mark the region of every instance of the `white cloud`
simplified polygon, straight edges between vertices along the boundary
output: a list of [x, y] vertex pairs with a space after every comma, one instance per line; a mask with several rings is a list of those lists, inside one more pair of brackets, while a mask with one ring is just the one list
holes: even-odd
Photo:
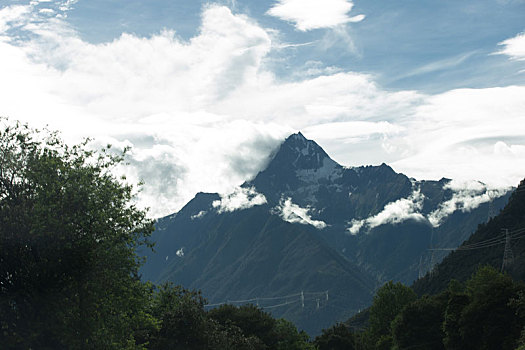
[[233, 192], [226, 195], [221, 196], [221, 199], [213, 202], [212, 206], [217, 209], [218, 213], [228, 212], [232, 212], [238, 210], [242, 210], [250, 208], [257, 205], [262, 205], [268, 202], [263, 194], [257, 193], [255, 189], [251, 187], [249, 188], [237, 187]]
[[413, 116], [403, 123], [407, 132], [387, 141], [402, 153], [403, 157], [390, 163], [396, 170], [420, 179], [437, 179], [444, 177], [465, 181], [474, 179], [479, 180], [492, 187], [504, 187], [517, 184], [525, 172], [525, 156], [518, 152], [500, 154], [496, 145], [500, 142], [512, 142], [515, 150], [525, 146], [525, 86], [510, 86], [499, 88], [471, 89], [459, 89], [428, 97], [425, 102], [416, 108]]
[[426, 220], [422, 214], [417, 211], [422, 210], [424, 196], [418, 189], [411, 194], [408, 198], [402, 198], [394, 202], [386, 204], [382, 211], [375, 215], [362, 220], [354, 219], [350, 222], [350, 226], [347, 230], [352, 234], [357, 234], [364, 226], [369, 230], [384, 224], [396, 224], [410, 219], [413, 220]]
[[438, 227], [443, 221], [447, 217], [459, 209], [462, 212], [469, 212], [478, 207], [482, 204], [488, 202], [505, 194], [508, 189], [492, 189], [488, 188], [482, 183], [478, 181], [461, 181], [453, 180], [444, 186], [444, 189], [449, 189], [455, 192], [452, 198], [440, 204], [439, 208], [435, 210], [428, 215], [428, 220], [434, 227]]
[[366, 222], [366, 220], [362, 220], [354, 219], [350, 222], [350, 226], [347, 230], [353, 235], [355, 235], [359, 233], [359, 232], [365, 224]]
[[47, 8], [42, 8], [44, 9], [40, 9], [39, 12], [40, 13], [44, 14], [51, 15], [55, 14], [55, 11], [53, 9]]
[[519, 60], [525, 60], [525, 32], [519, 34], [512, 38], [510, 38], [499, 43], [498, 45], [503, 46], [501, 50], [496, 53], [498, 54], [503, 54], [508, 56], [512, 59]]
[[38, 12], [42, 5], [6, 6], [0, 10], [0, 114], [31, 123], [35, 126], [62, 130], [67, 141], [74, 142], [86, 136], [94, 137], [99, 144], [131, 145], [130, 166], [125, 170], [131, 182], [142, 178], [146, 184], [139, 198], [141, 204], [150, 208], [153, 216], [165, 215], [178, 210], [199, 191], [227, 193], [259, 171], [268, 162], [268, 156], [288, 133], [306, 129], [306, 135], [316, 139], [333, 158], [346, 165], [356, 165], [386, 162], [393, 164], [396, 170], [420, 178], [477, 178], [482, 181], [506, 186], [515, 184], [525, 175], [524, 136], [525, 87], [511, 86], [503, 88], [454, 90], [436, 96], [427, 96], [414, 91], [388, 91], [375, 84], [374, 76], [313, 64], [311, 72], [294, 82], [278, 80], [265, 64], [272, 50], [279, 50], [280, 44], [271, 30], [263, 28], [247, 16], [233, 13], [226, 7], [211, 5], [204, 8], [200, 30], [196, 36], [186, 41], [169, 29], [148, 37], [126, 34], [110, 42], [94, 44], [84, 41], [66, 21], [66, 12], [76, 2], [65, 1], [44, 4], [63, 16], [55, 18]]
[[425, 217], [420, 211], [423, 206], [424, 195], [418, 190], [414, 191], [410, 197], [400, 199], [394, 202], [388, 203], [380, 213], [365, 219], [354, 219], [350, 222], [350, 226], [347, 230], [354, 235], [360, 232], [362, 228], [372, 229], [384, 224], [395, 224], [410, 219], [428, 221], [432, 226], [437, 227], [450, 215], [456, 211], [469, 212], [483, 204], [502, 196], [510, 189], [508, 188], [490, 188], [478, 181], [464, 181], [452, 180], [444, 186], [444, 190], [451, 190], [454, 192], [452, 198], [440, 204], [438, 208], [430, 213]]
[[494, 154], [498, 156], [507, 156], [519, 158], [525, 158], [525, 145], [510, 145], [510, 146], [506, 143], [502, 141], [499, 141], [494, 144]]
[[267, 14], [274, 16], [286, 21], [293, 22], [298, 30], [305, 31], [322, 28], [332, 28], [350, 22], [360, 22], [366, 17], [362, 14], [351, 17], [347, 16], [353, 7], [353, 2], [346, 0], [279, 0], [278, 3], [268, 10]]
[[31, 11], [30, 7], [21, 5], [17, 5], [15, 6], [11, 6], [0, 9], [0, 34], [5, 32], [12, 27], [19, 25], [20, 22], [23, 22], [23, 18]]
[[375, 135], [392, 135], [399, 134], [404, 128], [400, 126], [386, 121], [375, 122], [363, 121], [350, 121], [346, 122], [335, 122], [309, 126], [302, 131], [306, 137], [316, 140], [323, 140], [330, 139], [345, 143], [356, 143], [365, 138], [369, 138]]
[[193, 220], [201, 218], [207, 214], [207, 211], [200, 211], [196, 214], [191, 216], [191, 220]]
[[298, 223], [307, 225], [311, 225], [318, 229], [323, 229], [328, 225], [324, 222], [319, 220], [313, 220], [309, 214], [310, 208], [302, 208], [292, 202], [291, 198], [287, 198], [286, 200], [282, 199], [277, 207], [273, 209], [273, 212], [278, 214], [285, 221], [292, 223]]

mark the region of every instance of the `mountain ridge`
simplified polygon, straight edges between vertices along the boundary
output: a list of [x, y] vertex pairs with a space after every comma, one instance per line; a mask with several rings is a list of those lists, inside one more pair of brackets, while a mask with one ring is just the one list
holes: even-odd
[[243, 300], [266, 296], [296, 295], [302, 290], [318, 291], [329, 290], [330, 302], [301, 306], [298, 299], [286, 300], [285, 305], [271, 309], [276, 316], [288, 318], [313, 335], [336, 321], [343, 321], [370, 302], [374, 289], [386, 280], [392, 279], [408, 283], [412, 282], [422, 270], [426, 271], [443, 257], [435, 256], [432, 260], [426, 251], [431, 246], [459, 244], [487, 217], [487, 203], [491, 200], [494, 207], [503, 206], [508, 194], [492, 193], [481, 183], [471, 184], [471, 190], [460, 190], [452, 180], [418, 181], [396, 172], [384, 163], [378, 166], [344, 167], [332, 160], [318, 144], [299, 133], [289, 136], [273, 153], [267, 166], [254, 177], [226, 195], [199, 193], [177, 213], [158, 220], [153, 239], [157, 244], [157, 254], [150, 254], [142, 271], [143, 278], [158, 282], [169, 280], [191, 288], [201, 289], [212, 304], [230, 300]]

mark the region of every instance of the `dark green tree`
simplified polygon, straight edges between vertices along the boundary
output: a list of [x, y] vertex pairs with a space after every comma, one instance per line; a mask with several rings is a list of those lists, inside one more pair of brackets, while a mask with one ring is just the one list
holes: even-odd
[[515, 314], [520, 318], [522, 324], [522, 328], [521, 335], [518, 342], [519, 346], [518, 346], [517, 350], [525, 350], [525, 326], [523, 326], [525, 323], [525, 291], [521, 290], [517, 292], [517, 296], [513, 298], [509, 301], [509, 306], [515, 310]]
[[377, 291], [370, 308], [369, 327], [368, 334], [372, 341], [380, 349], [392, 347], [391, 326], [392, 322], [405, 306], [417, 299], [415, 292], [410, 288], [400, 283], [394, 283], [391, 281], [384, 285]]
[[204, 307], [205, 301], [199, 292], [190, 291], [170, 283], [167, 283], [160, 286], [154, 298], [153, 304], [152, 313], [159, 322], [159, 329], [157, 333], [152, 336], [150, 349], [206, 349], [208, 344], [205, 336], [205, 332], [207, 317]]
[[232, 325], [241, 329], [244, 335], [248, 337], [253, 336], [260, 339], [267, 347], [272, 348], [277, 347], [278, 339], [276, 332], [276, 325], [277, 321], [268, 313], [253, 305], [245, 305], [237, 307], [232, 305], [223, 305], [215, 309], [210, 310], [208, 314], [210, 318], [215, 320], [220, 324], [226, 326]]
[[357, 343], [356, 336], [350, 331], [348, 327], [341, 323], [337, 323], [337, 324], [327, 329], [323, 330], [321, 335], [317, 336], [314, 341], [314, 343], [319, 350], [353, 350], [358, 348], [356, 344]]
[[431, 297], [425, 296], [407, 305], [398, 315], [392, 323], [392, 332], [394, 348], [401, 350], [401, 349], [440, 350], [444, 349], [442, 325], [443, 321], [443, 311], [444, 307], [437, 297]]
[[205, 301], [200, 292], [188, 290], [180, 286], [176, 286], [171, 283], [165, 283], [159, 287], [153, 297], [151, 313], [158, 322], [158, 328], [149, 334], [149, 349], [153, 349], [216, 350], [228, 349], [235, 350], [261, 350], [267, 348], [261, 339], [253, 335], [245, 335], [242, 329], [235, 325], [233, 320], [223, 319], [221, 323], [211, 317], [204, 309]]
[[137, 208], [132, 201], [135, 191], [133, 187], [113, 175], [112, 170], [123, 161], [123, 154], [114, 155], [110, 147], [98, 152], [88, 150], [88, 141], [71, 147], [65, 144], [56, 133], [32, 130], [27, 126], [1, 119], [0, 140], [0, 343], [8, 348], [69, 349], [121, 349], [139, 346], [133, 337], [137, 328], [154, 327], [154, 321], [143, 311], [148, 287], [140, 282], [137, 273], [140, 261], [135, 252], [139, 245], [146, 244], [154, 224], [146, 216], [146, 212]]
[[487, 266], [479, 269], [466, 284], [467, 292], [470, 298], [469, 304], [462, 310], [459, 326], [463, 341], [463, 349], [514, 349], [522, 327], [520, 319], [516, 313], [514, 308], [509, 305], [510, 301], [518, 295], [518, 291], [524, 288], [514, 283], [510, 277], [500, 273], [492, 267]]
[[309, 342], [309, 336], [303, 331], [299, 332], [294, 324], [284, 319], [278, 319], [275, 324], [274, 329], [275, 336], [277, 340], [277, 343], [275, 347], [276, 350], [313, 350], [315, 349], [314, 345]]
[[470, 298], [461, 284], [456, 279], [449, 282], [448, 291], [447, 289], [448, 299], [445, 311], [442, 328], [444, 333], [443, 343], [446, 349], [455, 350], [461, 350], [463, 347], [463, 338], [460, 329], [460, 322], [463, 309], [470, 303]]

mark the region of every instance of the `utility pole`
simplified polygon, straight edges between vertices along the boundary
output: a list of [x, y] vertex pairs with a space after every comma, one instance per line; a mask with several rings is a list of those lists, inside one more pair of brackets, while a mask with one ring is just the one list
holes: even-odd
[[304, 293], [305, 292], [301, 291], [301, 300], [302, 308], [304, 308]]
[[514, 256], [513, 258], [513, 253], [511, 247], [511, 234], [510, 234], [508, 229], [502, 229], [502, 231], [504, 231], [506, 235], [505, 242], [505, 246], [501, 271], [502, 273], [506, 268], [507, 270], [509, 266], [513, 264]]

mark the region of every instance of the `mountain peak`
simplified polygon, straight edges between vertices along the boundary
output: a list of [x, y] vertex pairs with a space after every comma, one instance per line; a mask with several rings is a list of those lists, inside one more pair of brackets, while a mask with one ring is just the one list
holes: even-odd
[[289, 140], [304, 141], [308, 141], [300, 131], [299, 132], [292, 134], [285, 139], [285, 141]]
[[267, 167], [256, 176], [249, 184], [256, 187], [258, 191], [264, 194], [268, 200], [272, 200], [278, 202], [283, 192], [303, 187], [307, 184], [314, 185], [320, 182], [326, 182], [334, 176], [340, 176], [342, 167], [328, 156], [328, 155], [316, 142], [307, 139], [299, 132], [288, 136], [274, 154]]
[[335, 163], [321, 147], [315, 142], [305, 138], [301, 132], [299, 132], [288, 136], [281, 145], [274, 158], [272, 163], [278, 163], [279, 166], [287, 165], [289, 167], [291, 166], [295, 169], [318, 169], [323, 167], [326, 158], [331, 163]]

